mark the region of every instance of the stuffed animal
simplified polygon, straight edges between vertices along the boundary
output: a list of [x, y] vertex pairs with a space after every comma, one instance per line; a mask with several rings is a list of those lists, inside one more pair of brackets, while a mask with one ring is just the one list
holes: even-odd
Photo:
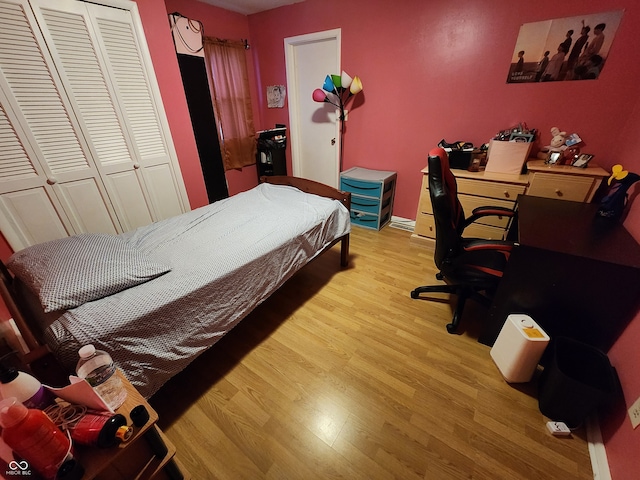
[[560, 151], [566, 149], [565, 140], [567, 133], [568, 132], [562, 131], [557, 127], [552, 127], [551, 129], [552, 139], [549, 146], [550, 150], [555, 148], [555, 151]]

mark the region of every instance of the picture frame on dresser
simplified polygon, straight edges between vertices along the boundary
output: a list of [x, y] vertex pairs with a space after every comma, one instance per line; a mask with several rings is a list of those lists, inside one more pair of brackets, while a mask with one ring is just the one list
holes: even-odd
[[549, 165], [554, 165], [558, 163], [562, 156], [562, 152], [549, 152], [546, 159], [545, 163]]
[[572, 164], [572, 166], [580, 168], [587, 168], [589, 162], [593, 157], [593, 155], [589, 154], [579, 154]]

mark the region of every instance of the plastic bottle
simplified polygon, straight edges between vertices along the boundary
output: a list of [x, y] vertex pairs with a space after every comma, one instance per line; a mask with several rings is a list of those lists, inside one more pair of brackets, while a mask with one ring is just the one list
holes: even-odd
[[77, 365], [76, 370], [78, 377], [86, 379], [89, 383], [103, 399], [105, 403], [115, 410], [123, 404], [127, 396], [127, 392], [116, 372], [116, 368], [110, 355], [106, 352], [100, 350], [96, 350], [92, 344], [81, 347], [79, 353], [80, 359]]
[[24, 372], [19, 371], [12, 367], [6, 367], [0, 363], [0, 399], [4, 399], [14, 397], [28, 408], [44, 409], [55, 402], [55, 396], [48, 390], [34, 377]]
[[127, 441], [131, 436], [133, 431], [131, 427], [127, 426], [127, 419], [123, 415], [98, 412], [87, 412], [77, 421], [67, 426], [73, 441], [79, 444], [94, 446], [101, 448], [108, 448], [114, 446], [118, 443]]
[[38, 472], [47, 479], [54, 479], [59, 468], [70, 453], [71, 441], [50, 419], [43, 411], [36, 409], [28, 409], [14, 397], [11, 397], [0, 401], [0, 424], [3, 428], [2, 439], [17, 455], [27, 461], [29, 466]]

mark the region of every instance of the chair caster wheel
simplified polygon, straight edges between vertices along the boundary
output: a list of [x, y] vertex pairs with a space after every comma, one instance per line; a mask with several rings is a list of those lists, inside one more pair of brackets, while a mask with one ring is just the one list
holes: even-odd
[[444, 277], [442, 273], [437, 273], [436, 275], [436, 279], [440, 281], [441, 281], [445, 278]]
[[419, 293], [414, 290], [413, 292], [412, 290], [410, 295], [412, 299], [416, 299], [419, 298]]
[[447, 332], [450, 334], [454, 334], [457, 333], [457, 326], [452, 323], [450, 323], [446, 325]]

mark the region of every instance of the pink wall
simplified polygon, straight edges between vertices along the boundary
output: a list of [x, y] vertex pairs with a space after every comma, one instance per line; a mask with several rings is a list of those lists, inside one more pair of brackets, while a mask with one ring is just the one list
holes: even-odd
[[[588, 149], [606, 169], [615, 162], [621, 130], [632, 108], [629, 96], [637, 97], [636, 79], [640, 76], [640, 63], [628, 60], [637, 56], [636, 28], [640, 20], [640, 6], [632, 0], [564, 1], [541, 0], [532, 8], [519, 8], [507, 0], [479, 0], [462, 4], [445, 0], [407, 0], [391, 3], [387, 0], [307, 0], [301, 3], [250, 16], [249, 23], [253, 44], [258, 53], [262, 91], [267, 84], [286, 83], [283, 38], [334, 28], [342, 28], [342, 66], [350, 75], [359, 74], [364, 84], [364, 103], [350, 115], [345, 140], [345, 169], [355, 165], [398, 171], [398, 186], [394, 209], [394, 215], [414, 219], [420, 187], [419, 170], [425, 166], [427, 151], [441, 139], [471, 141], [478, 145], [488, 141], [497, 131], [523, 121], [543, 132], [541, 146], [548, 143], [552, 126], [579, 133], [588, 144]], [[626, 9], [605, 70], [597, 81], [533, 84], [506, 84], [508, 67], [521, 23], [612, 10]], [[262, 115], [267, 125], [277, 121], [288, 123], [288, 111], [263, 108]]]
[[[441, 139], [470, 141], [481, 145], [499, 130], [523, 121], [544, 133], [540, 145], [546, 144], [551, 126], [579, 133], [604, 169], [618, 162], [639, 173], [640, 163], [634, 143], [640, 132], [640, 101], [635, 79], [640, 78], [640, 64], [637, 59], [636, 27], [640, 24], [640, 4], [632, 0], [567, 0], [563, 2], [539, 0], [533, 8], [519, 8], [508, 0], [480, 0], [464, 3], [464, 9], [447, 0], [405, 0], [397, 3], [386, 0], [311, 0], [246, 17], [190, 0], [159, 0], [137, 0], [192, 207], [207, 203], [197, 155], [168, 24], [167, 13], [175, 11], [204, 23], [206, 34], [223, 38], [248, 38], [252, 46], [248, 53], [257, 129], [271, 128], [275, 123], [288, 123], [288, 109], [267, 109], [263, 94], [267, 85], [286, 84], [283, 38], [335, 28], [342, 28], [342, 66], [348, 73], [360, 76], [364, 83], [363, 104], [350, 116], [345, 141], [345, 169], [355, 165], [399, 172], [394, 215], [414, 219], [420, 185], [419, 170], [426, 165], [426, 152]], [[505, 81], [519, 27], [522, 23], [618, 9], [626, 9], [605, 69], [597, 81], [513, 85]], [[623, 480], [640, 466], [636, 453], [640, 430], [632, 430], [627, 419], [602, 425], [614, 480]], [[640, 395], [640, 380], [634, 370], [640, 359], [636, 346], [640, 337], [640, 313], [609, 354], [619, 372], [628, 405]], [[254, 167], [226, 174], [231, 194], [256, 185]], [[636, 201], [624, 225], [640, 240], [640, 201]], [[11, 250], [0, 240], [0, 257], [6, 258]]]
[[[640, 427], [633, 431], [626, 411], [640, 395], [640, 378], [637, 368], [640, 363], [640, 352], [638, 345], [640, 338], [640, 311], [608, 354], [612, 363], [616, 367], [624, 392], [624, 403], [603, 425], [602, 431], [605, 442], [613, 480], [620, 480], [636, 478], [636, 473], [640, 465], [638, 458], [638, 446], [640, 442]], [[620, 151], [619, 162], [630, 171], [640, 173], [640, 158], [632, 140], [624, 143]], [[628, 231], [640, 242], [640, 200], [636, 197], [631, 203], [629, 212], [624, 224]], [[636, 99], [633, 111], [623, 131], [623, 138], [636, 139], [640, 137], [640, 100]], [[630, 197], [640, 196], [640, 181], [631, 188]]]

